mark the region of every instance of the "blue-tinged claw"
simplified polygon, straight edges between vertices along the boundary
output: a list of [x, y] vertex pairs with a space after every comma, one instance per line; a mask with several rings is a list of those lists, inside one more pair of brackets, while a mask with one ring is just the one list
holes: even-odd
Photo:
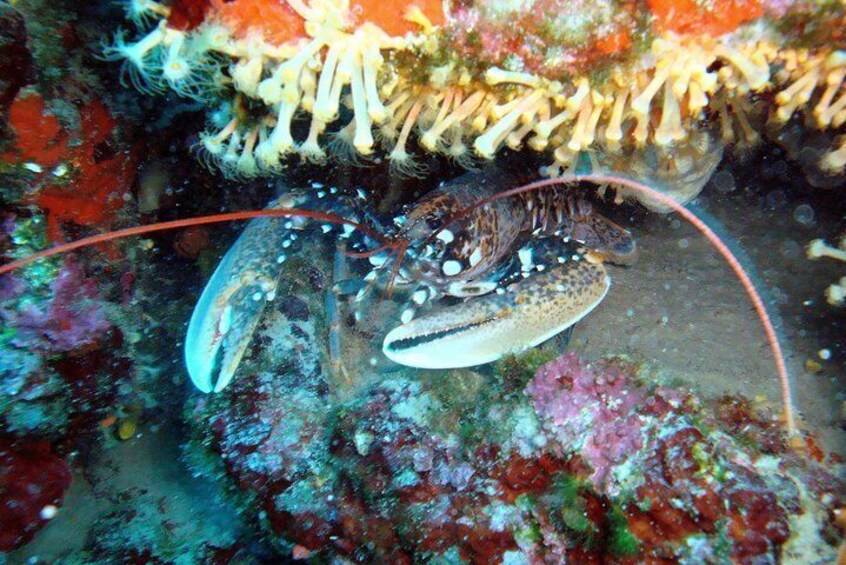
[[[218, 266], [205, 288], [190, 320], [185, 342], [185, 361], [192, 382], [203, 392], [219, 392], [230, 383], [259, 323], [266, 303], [274, 297], [278, 280], [281, 262], [285, 260], [286, 242], [283, 225], [287, 218], [262, 218], [251, 221]], [[280, 200], [270, 206], [279, 207], [283, 205]]]
[[383, 353], [397, 363], [418, 368], [441, 369], [475, 366], [495, 361], [508, 354], [514, 354], [537, 345], [570, 327], [593, 310], [603, 299], [611, 283], [603, 264], [582, 257], [579, 261], [571, 260], [518, 282], [502, 293], [490, 294], [424, 315], [389, 332], [383, 343]]

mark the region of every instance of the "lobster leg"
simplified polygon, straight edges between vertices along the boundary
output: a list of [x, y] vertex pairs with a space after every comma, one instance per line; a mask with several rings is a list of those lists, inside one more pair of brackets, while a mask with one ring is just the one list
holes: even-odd
[[[328, 328], [328, 353], [330, 365], [334, 374], [342, 379], [348, 385], [352, 380], [343, 362], [341, 345], [342, 333], [341, 317], [337, 290], [334, 286], [326, 292], [324, 300], [325, 312]], [[336, 247], [333, 269], [333, 277], [335, 281], [347, 280], [347, 267], [344, 254], [347, 246], [343, 243], [339, 243]]]

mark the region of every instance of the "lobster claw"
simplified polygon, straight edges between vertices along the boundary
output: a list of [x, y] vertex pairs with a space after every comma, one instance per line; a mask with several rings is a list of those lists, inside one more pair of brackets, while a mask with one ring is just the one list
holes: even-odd
[[586, 256], [556, 266], [511, 285], [507, 291], [472, 299], [451, 307], [435, 311], [415, 319], [390, 331], [383, 341], [383, 352], [387, 357], [400, 364], [418, 368], [439, 369], [467, 367], [493, 362], [508, 354], [514, 354], [538, 345], [570, 327], [589, 313], [602, 301], [610, 286], [610, 279], [605, 268], [600, 261]]
[[[279, 218], [262, 218], [251, 221], [218, 266], [203, 291], [190, 320], [185, 340], [184, 355], [189, 376], [198, 389], [204, 392], [219, 392], [230, 383], [258, 325], [267, 302], [274, 297], [280, 271], [280, 263], [284, 260], [285, 240]], [[282, 203], [276, 202], [270, 207], [279, 207]]]

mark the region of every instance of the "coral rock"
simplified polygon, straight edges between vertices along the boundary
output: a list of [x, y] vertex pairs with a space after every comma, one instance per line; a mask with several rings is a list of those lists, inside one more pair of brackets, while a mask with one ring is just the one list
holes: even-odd
[[49, 443], [42, 441], [14, 441], [13, 439], [0, 437], [0, 529], [0, 551], [7, 551], [17, 548], [30, 541], [39, 530], [46, 524], [51, 512], [44, 512], [45, 508], [54, 508], [61, 506], [64, 495], [71, 482], [71, 475], [66, 461], [55, 453]]

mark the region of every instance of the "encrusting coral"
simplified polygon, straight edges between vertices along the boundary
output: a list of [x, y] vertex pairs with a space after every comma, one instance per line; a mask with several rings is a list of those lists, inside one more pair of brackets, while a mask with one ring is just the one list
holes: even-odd
[[[285, 374], [262, 373], [235, 383], [218, 397], [200, 399], [189, 414], [199, 436], [189, 449], [195, 462], [218, 456], [223, 464], [198, 467], [196, 471], [228, 483], [247, 501], [246, 513], [257, 513], [268, 536], [292, 555], [347, 559], [360, 562], [583, 563], [610, 560], [753, 563], [774, 561], [807, 540], [799, 539], [793, 517], [803, 514], [817, 525], [843, 496], [842, 485], [813, 461], [791, 458], [778, 431], [772, 443], [753, 448], [731, 435], [690, 397], [672, 390], [639, 385], [633, 365], [615, 360], [586, 364], [571, 352], [541, 367], [522, 394], [505, 394], [494, 384], [465, 375], [467, 382], [446, 393], [412, 378], [397, 375], [368, 387], [346, 401], [332, 401], [310, 366], [295, 362]], [[744, 434], [765, 434], [775, 429], [765, 420], [748, 420]], [[820, 542], [820, 556], [834, 556], [835, 547]], [[453, 398], [458, 389], [466, 398]]]
[[[285, 156], [297, 154], [310, 161], [324, 158], [327, 145], [342, 146], [351, 155], [370, 156], [380, 138], [393, 165], [409, 174], [416, 170], [408, 140], [415, 129], [423, 150], [445, 154], [461, 162], [493, 157], [503, 146], [552, 152], [555, 164], [550, 173], [573, 166], [579, 152], [591, 150], [627, 158], [646, 147], [655, 148], [664, 167], [676, 168], [673, 152], [681, 147], [710, 151], [702, 132], [712, 131], [725, 142], [746, 145], [758, 141], [766, 121], [777, 128], [801, 115], [807, 127], [832, 133], [832, 150], [822, 156], [820, 166], [830, 174], [843, 174], [846, 161], [843, 126], [846, 121], [846, 39], [843, 35], [846, 9], [841, 1], [812, 4], [797, 2], [720, 1], [704, 4], [682, 1], [649, 1], [643, 7], [610, 1], [591, 3], [539, 0], [515, 6], [491, 2], [462, 3], [447, 7], [435, 1], [403, 2], [387, 7], [364, 0], [295, 0], [270, 4], [252, 0], [175, 0], [168, 4], [147, 0], [131, 0], [128, 14], [140, 25], [158, 20], [144, 38], [131, 43], [122, 32], [106, 50], [107, 58], [124, 61], [124, 74], [143, 91], [166, 89], [207, 100], [213, 113], [212, 130], [201, 138], [205, 155], [228, 173], [247, 176], [271, 172], [284, 165]], [[294, 125], [299, 116], [307, 117], [307, 134]]]

